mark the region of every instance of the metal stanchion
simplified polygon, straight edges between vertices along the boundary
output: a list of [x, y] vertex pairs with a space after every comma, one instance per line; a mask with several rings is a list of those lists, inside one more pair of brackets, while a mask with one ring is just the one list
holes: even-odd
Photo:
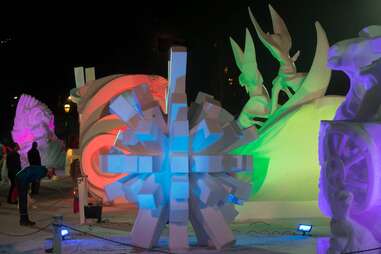
[[62, 240], [61, 231], [61, 227], [63, 220], [63, 216], [61, 215], [57, 215], [53, 217], [54, 236], [53, 241], [53, 253], [56, 254], [61, 254], [61, 244]]

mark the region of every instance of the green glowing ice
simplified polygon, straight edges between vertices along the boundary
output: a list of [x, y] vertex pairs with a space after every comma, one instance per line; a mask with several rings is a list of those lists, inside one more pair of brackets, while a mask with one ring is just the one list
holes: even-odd
[[296, 110], [288, 114], [269, 128], [259, 136], [259, 138], [246, 145], [236, 149], [231, 153], [243, 155], [253, 155], [254, 161], [253, 172], [238, 175], [240, 179], [252, 182], [253, 186], [251, 198], [257, 201], [303, 201], [316, 200], [318, 195], [318, 179], [320, 172], [320, 167], [318, 161], [318, 133], [321, 120], [333, 119], [335, 113], [337, 108], [343, 100], [343, 97], [333, 96], [327, 96], [315, 100], [302, 106]]
[[[292, 43], [291, 37], [283, 20], [271, 6], [269, 6], [274, 30], [273, 34], [264, 32], [252, 14], [249, 7], [249, 14], [257, 34], [262, 43], [279, 63], [278, 76], [272, 81], [271, 98], [269, 96], [263, 82], [262, 76], [258, 68], [254, 43], [248, 29], [246, 29], [245, 45], [244, 52], [239, 46], [231, 37], [230, 40], [236, 64], [241, 72], [239, 77], [240, 85], [244, 86], [250, 98], [243, 108], [238, 120], [239, 125], [243, 128], [247, 128], [253, 126], [259, 129], [259, 134], [269, 128], [287, 114], [306, 103], [318, 98], [323, 97], [329, 83], [331, 71], [326, 67], [329, 44], [324, 30], [317, 21], [315, 24], [317, 40], [314, 60], [308, 73], [297, 72], [295, 62], [299, 55], [299, 51], [291, 58], [289, 54], [291, 49]], [[288, 101], [282, 105], [278, 104], [278, 95], [283, 90], [289, 97]]]
[[[332, 119], [342, 99], [341, 97], [324, 97], [330, 78], [331, 71], [326, 67], [329, 44], [324, 30], [318, 22], [315, 23], [316, 33], [316, 44], [314, 60], [308, 73], [297, 72], [295, 62], [299, 55], [299, 50], [290, 58], [292, 42], [291, 37], [283, 20], [273, 8], [269, 5], [273, 28], [273, 34], [264, 32], [249, 9], [249, 14], [257, 35], [262, 43], [279, 63], [278, 74], [272, 82], [271, 97], [267, 93], [261, 74], [258, 68], [254, 44], [250, 32], [246, 30], [245, 45], [244, 52], [234, 40], [230, 38], [234, 56], [237, 66], [241, 72], [239, 79], [241, 86], [245, 87], [250, 97], [237, 120], [241, 128], [256, 128], [259, 137], [250, 143], [231, 152], [243, 155], [252, 155], [254, 160], [254, 168], [252, 173], [240, 175], [242, 179], [250, 181], [253, 185], [252, 194], [256, 201], [304, 201], [317, 200], [318, 192], [318, 178], [320, 170], [318, 160], [318, 132], [321, 120]], [[283, 105], [279, 105], [278, 96], [281, 90], [288, 95], [288, 99]]]

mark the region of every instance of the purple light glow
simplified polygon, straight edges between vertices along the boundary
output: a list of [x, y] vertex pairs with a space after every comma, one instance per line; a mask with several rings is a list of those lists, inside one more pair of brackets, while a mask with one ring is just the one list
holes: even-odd
[[350, 79], [350, 88], [345, 100], [338, 109], [333, 121], [322, 121], [319, 138], [319, 160], [322, 169], [319, 184], [319, 205], [323, 213], [331, 217], [331, 228], [332, 236], [329, 249], [339, 252], [345, 252], [378, 247], [381, 241], [381, 219], [379, 215], [381, 211], [381, 114], [381, 26], [370, 26], [361, 31], [358, 38], [342, 41], [330, 47], [328, 65], [331, 69], [344, 71]]
[[40, 152], [42, 163], [48, 167], [53, 167], [57, 169], [63, 169], [65, 161], [65, 150], [62, 141], [57, 138], [54, 131], [54, 116], [47, 106], [31, 96], [23, 94], [19, 100], [17, 106], [12, 135], [14, 142], [18, 143], [20, 147], [20, 155], [22, 167], [28, 166], [27, 153], [31, 147], [32, 142], [36, 141], [38, 144], [38, 148]]

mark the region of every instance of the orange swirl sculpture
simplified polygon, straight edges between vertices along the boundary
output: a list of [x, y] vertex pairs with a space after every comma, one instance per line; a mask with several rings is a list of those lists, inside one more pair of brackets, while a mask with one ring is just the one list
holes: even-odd
[[99, 155], [109, 150], [114, 144], [115, 138], [119, 130], [125, 130], [127, 127], [123, 121], [113, 114], [108, 111], [108, 104], [115, 97], [122, 93], [142, 84], [147, 84], [155, 100], [159, 103], [161, 108], [165, 113], [165, 101], [167, 85], [167, 80], [161, 76], [149, 75], [112, 75], [86, 83], [85, 85], [77, 89], [72, 89], [71, 94], [72, 100], [77, 103], [80, 123], [80, 138], [79, 143], [82, 174], [88, 176], [89, 189], [90, 193], [104, 200], [108, 200], [103, 187], [127, 175], [123, 174], [111, 174], [103, 172], [99, 167]]

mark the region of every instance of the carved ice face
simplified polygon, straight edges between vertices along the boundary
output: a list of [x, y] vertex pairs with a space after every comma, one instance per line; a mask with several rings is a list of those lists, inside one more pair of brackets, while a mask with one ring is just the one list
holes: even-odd
[[361, 38], [356, 38], [342, 41], [337, 43], [330, 48], [328, 54], [328, 67], [334, 70], [340, 70], [345, 72], [348, 74], [354, 74], [358, 73], [365, 67], [369, 66], [373, 62], [381, 57], [381, 37], [369, 38], [359, 37]]

